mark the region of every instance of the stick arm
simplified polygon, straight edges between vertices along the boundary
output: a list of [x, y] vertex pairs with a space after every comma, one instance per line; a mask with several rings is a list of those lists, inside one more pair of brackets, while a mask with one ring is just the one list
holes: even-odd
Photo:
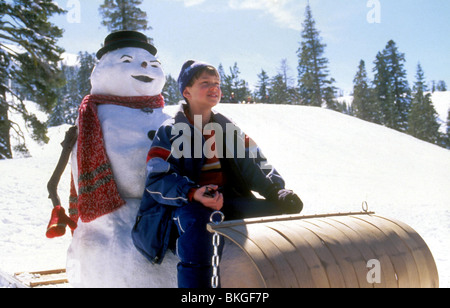
[[61, 144], [63, 148], [58, 162], [56, 167], [47, 185], [47, 187], [49, 194], [49, 200], [50, 198], [54, 207], [61, 205], [61, 202], [57, 192], [58, 185], [62, 175], [69, 160], [73, 148], [77, 140], [78, 135], [78, 131], [77, 126], [72, 126], [65, 134], [65, 139]]

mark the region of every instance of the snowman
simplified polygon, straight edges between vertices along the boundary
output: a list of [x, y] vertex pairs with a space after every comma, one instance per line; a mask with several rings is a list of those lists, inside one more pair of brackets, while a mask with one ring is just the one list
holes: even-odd
[[169, 116], [163, 112], [164, 101], [161, 94], [165, 81], [165, 76], [160, 62], [155, 56], [157, 51], [148, 41], [146, 35], [133, 31], [121, 31], [110, 34], [105, 40], [104, 47], [97, 52], [98, 63], [91, 74], [92, 94], [85, 97], [80, 107], [79, 117], [77, 121], [78, 138], [72, 152], [71, 162], [72, 170], [71, 208], [69, 212], [78, 225], [73, 232], [73, 239], [68, 250], [67, 261], [67, 272], [70, 284], [76, 287], [175, 287], [177, 258], [170, 253], [162, 265], [152, 265], [134, 246], [131, 236], [131, 232], [145, 187], [146, 173], [146, 158], [155, 132]]

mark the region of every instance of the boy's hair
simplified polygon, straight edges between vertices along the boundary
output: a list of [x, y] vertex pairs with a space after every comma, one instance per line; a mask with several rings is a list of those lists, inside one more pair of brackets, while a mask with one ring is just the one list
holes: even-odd
[[220, 76], [216, 68], [209, 64], [202, 62], [191, 60], [187, 60], [184, 64], [181, 70], [180, 74], [178, 78], [178, 84], [181, 95], [184, 96], [183, 93], [186, 87], [192, 86], [199, 77], [205, 72], [206, 72], [210, 75], [220, 78]]

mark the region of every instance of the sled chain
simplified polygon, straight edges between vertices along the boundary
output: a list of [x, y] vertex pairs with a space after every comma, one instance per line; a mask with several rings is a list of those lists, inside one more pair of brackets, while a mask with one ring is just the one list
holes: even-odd
[[[212, 259], [213, 273], [211, 281], [211, 284], [212, 288], [218, 288], [219, 284], [219, 272], [218, 274], [220, 261], [219, 253], [220, 239], [220, 235], [216, 231], [213, 236], [212, 245], [213, 243], [214, 250]], [[218, 225], [222, 223], [223, 222], [225, 217], [223, 213], [219, 211], [216, 211], [211, 214], [210, 220], [214, 225]], [[219, 215], [219, 219], [217, 222], [214, 218], [215, 215]]]

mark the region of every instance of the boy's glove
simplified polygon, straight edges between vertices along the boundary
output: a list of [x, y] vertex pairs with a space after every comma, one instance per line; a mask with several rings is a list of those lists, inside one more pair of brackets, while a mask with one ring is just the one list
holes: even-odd
[[54, 207], [52, 211], [51, 218], [47, 228], [46, 235], [49, 239], [65, 235], [67, 224], [73, 232], [77, 227], [77, 223], [72, 220], [65, 214], [65, 210], [59, 205]]
[[301, 212], [303, 208], [303, 203], [299, 197], [291, 190], [286, 189], [282, 189], [277, 192], [277, 196], [274, 199], [283, 210], [284, 213], [289, 214], [297, 214]]

